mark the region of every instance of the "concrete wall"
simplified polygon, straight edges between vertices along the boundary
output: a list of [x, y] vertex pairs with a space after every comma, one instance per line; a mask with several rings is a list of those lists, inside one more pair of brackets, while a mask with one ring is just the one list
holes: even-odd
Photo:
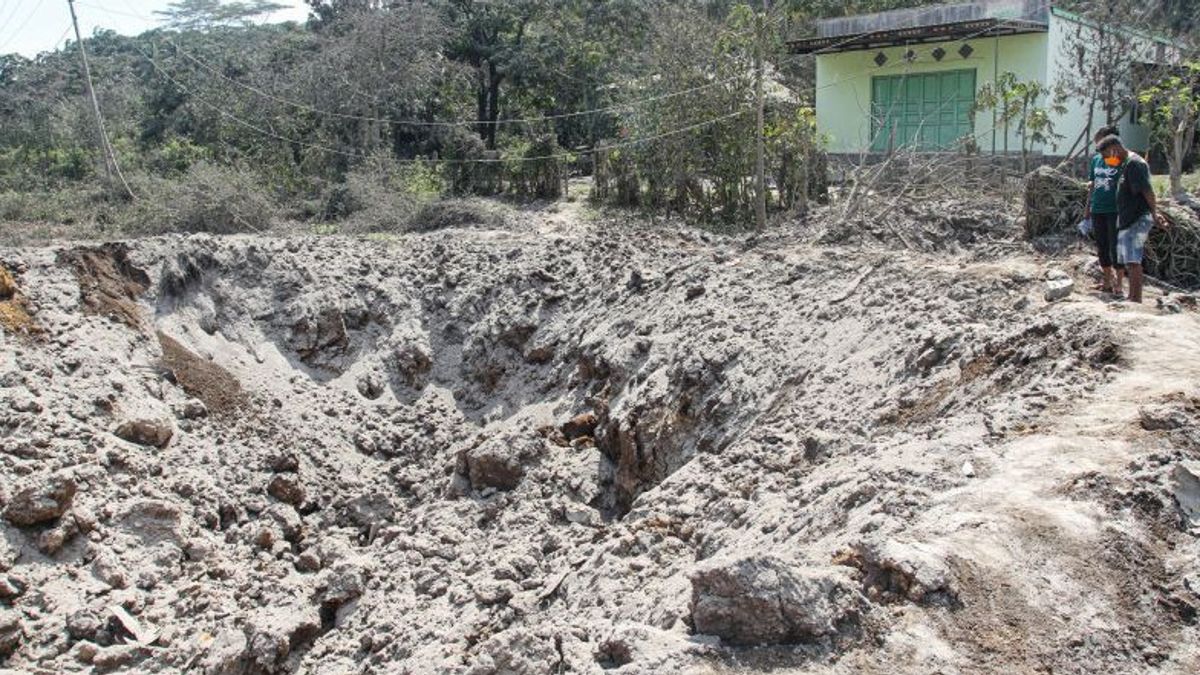
[[[1065, 50], [1073, 31], [1091, 29], [1072, 16], [1056, 9], [1051, 12], [1048, 32], [965, 40], [975, 51], [965, 60], [956, 52], [965, 41], [960, 40], [903, 47], [891, 47], [816, 56], [816, 109], [819, 130], [828, 137], [830, 151], [836, 153], [862, 153], [870, 148], [871, 78], [877, 76], [925, 73], [975, 68], [977, 88], [993, 80], [996, 74], [1011, 71], [1021, 80], [1037, 79], [1052, 87], [1062, 79], [1074, 77], [1073, 56]], [[1087, 127], [1087, 100], [1066, 99], [1066, 113], [1054, 117], [1055, 132], [1063, 137], [1052, 143], [1033, 147], [1033, 152], [1054, 155], [1066, 155]], [[1004, 152], [1006, 134], [1004, 128], [995, 128], [991, 111], [977, 113], [974, 123], [977, 144], [981, 152]], [[1131, 148], [1142, 152], [1150, 146], [1148, 128], [1132, 124], [1126, 113], [1119, 123], [1122, 137]], [[1133, 42], [1131, 60], [1155, 61], [1158, 43], [1147, 36], [1137, 36]], [[1007, 131], [1007, 151], [1020, 153], [1020, 137], [1014, 123]], [[1094, 109], [1091, 133], [1105, 122], [1103, 111], [1098, 104]], [[948, 53], [941, 62], [935, 61], [931, 54], [939, 45]], [[880, 50], [889, 58], [883, 67], [877, 66], [872, 60]], [[909, 48], [916, 52], [916, 60], [910, 64], [902, 57]]]
[[[971, 68], [976, 69], [976, 87], [992, 81], [996, 73], [1012, 71], [1022, 80], [1035, 79], [1044, 80], [1047, 72], [1047, 33], [1028, 34], [953, 41], [820, 55], [816, 57], [816, 105], [818, 129], [829, 138], [829, 151], [837, 153], [860, 153], [870, 148], [871, 77], [880, 76], [939, 72]], [[975, 119], [976, 142], [983, 152], [991, 152], [994, 142], [997, 153], [1004, 150], [1004, 129], [995, 129], [991, 112], [980, 112]], [[1009, 129], [1009, 151], [1019, 151], [1020, 141], [1015, 129]], [[974, 49], [966, 60], [957, 53], [964, 41]], [[941, 62], [936, 61], [931, 54], [939, 46], [948, 52]], [[872, 61], [881, 50], [889, 59], [881, 68]], [[903, 58], [909, 48], [916, 52], [916, 60], [910, 63]]]
[[[1051, 13], [1048, 36], [1049, 62], [1047, 82], [1052, 86], [1067, 78], [1078, 77], [1073, 61], [1077, 57], [1069, 52], [1073, 35], [1081, 31], [1086, 35], [1093, 28], [1071, 15], [1055, 8]], [[1080, 99], [1064, 101], [1068, 112], [1055, 118], [1056, 131], [1065, 135], [1060, 150], [1065, 153], [1088, 124], [1088, 101]], [[1126, 145], [1137, 152], [1145, 153], [1150, 144], [1149, 129], [1142, 125], [1134, 125], [1127, 110], [1121, 117], [1118, 124], [1122, 138]], [[1130, 50], [1130, 60], [1152, 61], [1156, 60], [1156, 42], [1148, 36], [1131, 35]], [[1102, 105], [1096, 104], [1092, 115], [1091, 134], [1106, 122]]]

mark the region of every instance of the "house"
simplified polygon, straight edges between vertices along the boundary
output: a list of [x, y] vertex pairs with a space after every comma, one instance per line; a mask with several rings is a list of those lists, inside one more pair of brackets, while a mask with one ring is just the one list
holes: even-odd
[[[885, 153], [907, 145], [922, 151], [958, 151], [967, 146], [982, 154], [1020, 153], [1023, 144], [1017, 121], [1001, 122], [995, 110], [975, 108], [980, 90], [1012, 73], [1020, 82], [1037, 81], [1049, 88], [1080, 81], [1082, 66], [1095, 63], [1095, 45], [1102, 43], [1100, 27], [1045, 0], [983, 0], [821, 20], [814, 36], [788, 42], [793, 54], [815, 54], [815, 104], [818, 129], [827, 137], [830, 154]], [[1126, 27], [1120, 26], [1102, 28], [1110, 44], [1115, 40], [1130, 57], [1106, 100], [1119, 120], [1120, 133], [1132, 149], [1146, 151], [1150, 143], [1148, 129], [1140, 122], [1131, 80], [1136, 72], [1143, 75], [1169, 59], [1169, 43]], [[1027, 142], [1031, 154], [1062, 157], [1084, 149], [1093, 133], [1106, 122], [1105, 102], [1077, 94], [1060, 99], [1061, 109], [1049, 113], [1056, 137], [1041, 143]], [[1048, 95], [1037, 103], [1047, 107], [1053, 97]]]

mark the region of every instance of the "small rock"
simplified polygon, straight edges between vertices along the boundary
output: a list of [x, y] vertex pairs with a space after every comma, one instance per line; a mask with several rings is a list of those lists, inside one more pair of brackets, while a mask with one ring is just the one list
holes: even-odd
[[181, 419], [192, 420], [203, 418], [208, 416], [208, 410], [206, 405], [201, 401], [197, 399], [191, 399], [177, 406], [174, 411], [177, 417]]
[[268, 485], [267, 490], [270, 495], [281, 502], [295, 506], [300, 506], [305, 500], [306, 492], [297, 474], [275, 474]]
[[250, 635], [247, 648], [247, 655], [252, 663], [269, 672], [275, 672], [287, 659], [292, 650], [302, 647], [313, 640], [320, 632], [321, 620], [316, 608], [309, 605], [295, 605], [283, 607], [261, 609], [247, 621], [247, 628]]
[[85, 640], [79, 642], [75, 649], [75, 657], [79, 662], [87, 664], [92, 663], [100, 648], [97, 644]]
[[112, 645], [98, 650], [92, 658], [92, 665], [102, 671], [113, 670], [127, 666], [137, 658], [141, 648], [135, 645]]
[[972, 463], [968, 460], [963, 464], [961, 468], [963, 475], [969, 478], [974, 477], [976, 473], [975, 469]]
[[0, 609], [0, 660], [7, 658], [19, 647], [24, 636], [21, 615], [15, 610]]
[[168, 420], [156, 419], [137, 419], [123, 422], [112, 432], [121, 439], [137, 444], [162, 448], [166, 446], [172, 438], [174, 431], [172, 424]]
[[1069, 278], [1064, 279], [1048, 279], [1045, 285], [1044, 298], [1047, 302], [1052, 302], [1066, 298], [1073, 292], [1074, 286], [1074, 281]]
[[1187, 425], [1189, 421], [1188, 415], [1180, 408], [1167, 405], [1152, 405], [1139, 408], [1139, 420], [1143, 429], [1152, 431], [1161, 430], [1172, 430], [1181, 428]]
[[856, 614], [861, 598], [844, 574], [835, 569], [808, 569], [795, 567], [775, 556], [747, 556], [706, 562], [692, 576], [691, 618], [696, 633], [714, 635], [731, 644], [744, 645], [797, 643], [811, 641], [837, 632], [839, 623]]
[[60, 473], [43, 476], [34, 484], [26, 487], [15, 494], [4, 509], [4, 517], [10, 522], [19, 526], [30, 526], [54, 520], [63, 515], [70, 506], [77, 489], [75, 481], [69, 476]]
[[66, 628], [69, 636], [75, 640], [82, 640], [95, 641], [97, 635], [104, 626], [104, 622], [97, 614], [86, 608], [82, 608], [69, 615], [66, 621]]
[[1173, 496], [1180, 510], [1193, 526], [1200, 524], [1200, 462], [1183, 462], [1178, 464], [1173, 468], [1171, 476]]
[[16, 578], [9, 576], [0, 576], [0, 600], [5, 600], [10, 601], [22, 595], [25, 591], [25, 584]]
[[204, 673], [208, 675], [233, 675], [246, 672], [248, 668], [247, 660], [248, 656], [248, 642], [244, 631], [238, 628], [225, 628], [208, 645], [207, 651], [200, 663]]
[[567, 440], [572, 440], [583, 437], [591, 436], [594, 432], [598, 423], [598, 418], [593, 412], [587, 412], [577, 415], [561, 426], [561, 431]]
[[279, 473], [296, 473], [299, 469], [299, 460], [294, 453], [283, 453], [270, 459], [269, 465], [272, 472]]
[[689, 287], [686, 292], [686, 300], [690, 301], [699, 297], [705, 293], [707, 289], [702, 285]]
[[525, 475], [521, 451], [506, 439], [500, 438], [489, 438], [478, 446], [466, 452], [464, 456], [467, 475], [473, 488], [479, 490], [489, 487], [505, 490], [513, 490]]
[[365, 590], [366, 572], [362, 564], [353, 559], [337, 561], [328, 569], [322, 572], [317, 587], [316, 601], [323, 607], [329, 610], [336, 610], [347, 603], [360, 597]]

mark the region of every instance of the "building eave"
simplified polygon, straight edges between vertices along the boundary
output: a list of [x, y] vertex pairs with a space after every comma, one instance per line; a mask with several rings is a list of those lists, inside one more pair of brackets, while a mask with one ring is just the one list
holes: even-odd
[[978, 38], [1033, 33], [1044, 33], [1048, 31], [1048, 25], [1035, 21], [993, 18], [932, 25], [898, 28], [847, 35], [805, 38], [788, 41], [789, 51], [794, 54], [825, 54], [866, 50], [884, 47], [951, 41], [967, 38]]

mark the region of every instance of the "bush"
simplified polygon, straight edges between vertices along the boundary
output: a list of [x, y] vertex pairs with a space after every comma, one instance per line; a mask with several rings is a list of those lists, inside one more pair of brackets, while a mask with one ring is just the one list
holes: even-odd
[[267, 230], [276, 214], [276, 206], [254, 173], [244, 168], [216, 165], [203, 160], [196, 163], [179, 179], [145, 178], [134, 181], [133, 188], [139, 199], [123, 215], [123, 228], [132, 233], [151, 234], [167, 231], [224, 234]]
[[504, 215], [495, 207], [480, 200], [468, 199], [448, 199], [427, 204], [415, 214], [408, 229], [415, 232], [425, 232], [448, 228], [476, 227], [492, 229], [505, 228], [508, 223]]
[[406, 229], [420, 210], [440, 197], [444, 189], [443, 178], [432, 165], [416, 162], [399, 162], [387, 156], [376, 155], [348, 173], [344, 184], [334, 187], [327, 202], [326, 213], [335, 218], [348, 218], [348, 231], [369, 232], [392, 231]]

